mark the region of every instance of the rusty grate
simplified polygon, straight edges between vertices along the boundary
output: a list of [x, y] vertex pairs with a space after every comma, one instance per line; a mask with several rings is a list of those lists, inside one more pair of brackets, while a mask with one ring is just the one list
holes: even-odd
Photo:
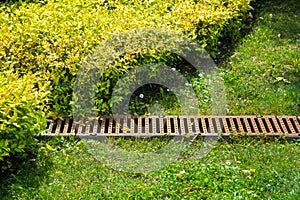
[[87, 136], [91, 135], [98, 136], [144, 136], [175, 135], [181, 135], [185, 134], [196, 135], [200, 134], [204, 136], [212, 136], [221, 135], [226, 136], [233, 134], [262, 135], [262, 134], [275, 136], [300, 137], [300, 116], [162, 116], [141, 116], [137, 117], [125, 117], [121, 118], [103, 117], [88, 121], [84, 119], [74, 121], [72, 118], [63, 120], [58, 120], [48, 123], [48, 127], [46, 132], [42, 133], [42, 135], [54, 136], [57, 135], [68, 135]]

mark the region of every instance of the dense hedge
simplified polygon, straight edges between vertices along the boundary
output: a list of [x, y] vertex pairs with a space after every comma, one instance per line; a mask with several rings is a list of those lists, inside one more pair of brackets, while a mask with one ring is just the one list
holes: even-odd
[[[199, 41], [212, 55], [216, 54], [221, 38], [225, 35], [232, 40], [236, 39], [242, 26], [242, 21], [250, 16], [250, 0], [171, 0], [167, 1], [161, 0], [90, 0], [48, 0], [41, 3], [24, 3], [2, 4], [0, 8], [0, 62], [1, 70], [13, 69], [20, 74], [25, 74], [29, 72], [41, 72], [51, 80], [51, 88], [50, 100], [52, 109], [49, 115], [50, 117], [67, 116], [71, 115], [70, 103], [75, 77], [83, 59], [98, 45], [112, 36], [133, 28], [157, 28], [177, 31]], [[112, 86], [112, 81], [104, 84], [106, 88], [102, 88], [99, 96], [102, 102], [99, 109], [99, 113], [106, 113], [110, 110], [108, 101]], [[111, 79], [116, 79], [122, 75], [131, 64], [131, 62], [119, 62], [117, 73], [109, 75]], [[129, 59], [137, 56], [134, 51]]]
[[15, 74], [10, 71], [5, 72], [0, 72], [0, 145], [0, 163], [3, 161], [5, 157], [12, 156], [21, 156], [34, 145], [34, 140], [33, 135], [39, 133], [46, 128], [46, 120], [45, 116], [47, 96], [48, 95], [47, 88], [49, 84], [40, 79], [38, 76], [31, 74], [24, 75], [21, 79], [17, 74]]

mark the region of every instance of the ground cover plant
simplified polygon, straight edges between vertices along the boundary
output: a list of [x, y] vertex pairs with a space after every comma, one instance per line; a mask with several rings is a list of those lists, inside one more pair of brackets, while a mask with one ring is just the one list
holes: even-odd
[[[39, 140], [39, 147], [36, 153], [23, 162], [15, 162], [10, 171], [2, 175], [0, 181], [0, 199], [146, 199], [279, 199], [298, 199], [300, 195], [299, 190], [300, 174], [299, 141], [290, 142], [280, 138], [276, 139], [260, 138], [232, 138], [228, 140], [221, 140], [205, 158], [199, 159], [192, 156], [193, 149], [188, 149], [181, 159], [164, 169], [145, 174], [133, 174], [116, 171], [98, 162], [89, 154], [80, 141], [73, 138], [56, 137], [58, 138], [43, 138]], [[233, 51], [231, 57], [219, 67], [227, 87], [228, 99], [228, 114], [248, 114], [288, 114], [299, 115], [299, 13], [299, 4], [297, 0], [285, 1], [267, 1], [258, 1], [253, 5], [255, 9], [255, 22], [253, 30], [242, 40], [238, 48]], [[155, 151], [165, 144], [165, 140], [125, 140], [121, 139], [114, 141], [119, 146], [130, 151], [134, 149], [138, 151]], [[194, 146], [201, 145], [200, 141], [193, 144]], [[158, 93], [164, 93], [158, 88]]]

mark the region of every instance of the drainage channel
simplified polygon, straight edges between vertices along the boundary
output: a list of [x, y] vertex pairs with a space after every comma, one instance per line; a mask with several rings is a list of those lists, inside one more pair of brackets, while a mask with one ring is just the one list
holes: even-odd
[[70, 135], [83, 136], [155, 136], [166, 135], [175, 136], [187, 134], [192, 135], [213, 136], [228, 136], [234, 134], [243, 134], [251, 136], [265, 135], [270, 136], [282, 136], [296, 138], [300, 138], [300, 116], [148, 116], [126, 117], [107, 117], [103, 116], [93, 120], [84, 120], [86, 119], [75, 120], [71, 118], [53, 121], [48, 123], [47, 131], [42, 133], [42, 135], [49, 136], [53, 136], [62, 135], [66, 136]]

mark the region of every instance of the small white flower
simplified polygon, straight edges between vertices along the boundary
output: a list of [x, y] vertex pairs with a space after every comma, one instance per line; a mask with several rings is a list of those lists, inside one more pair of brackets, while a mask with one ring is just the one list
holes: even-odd
[[174, 71], [176, 71], [176, 68], [170, 68]]
[[144, 98], [144, 94], [140, 94], [139, 96], [140, 98]]
[[200, 73], [197, 75], [202, 78], [204, 76], [202, 75], [204, 74]]
[[226, 165], [230, 165], [232, 163], [230, 161], [226, 161]]
[[167, 88], [167, 92], [169, 92], [169, 88]]

